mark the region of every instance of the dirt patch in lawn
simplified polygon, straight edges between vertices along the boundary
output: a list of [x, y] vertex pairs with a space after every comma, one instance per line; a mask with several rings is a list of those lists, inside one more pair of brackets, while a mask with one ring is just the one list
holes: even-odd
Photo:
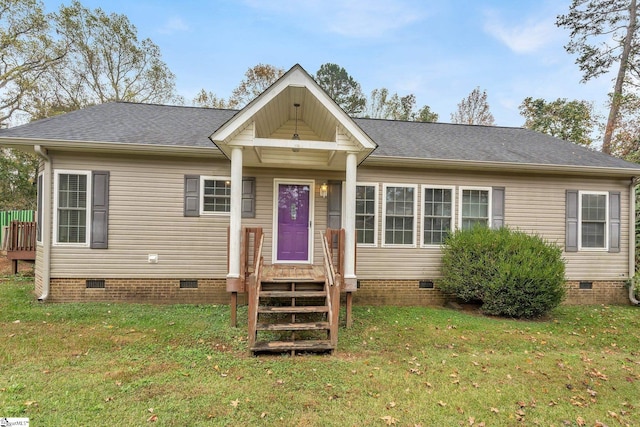
[[[12, 264], [11, 260], [8, 260], [4, 252], [0, 252], [0, 276], [6, 275], [10, 275], [12, 272]], [[33, 275], [34, 263], [27, 262], [23, 261], [18, 261], [18, 272], [23, 275]]]

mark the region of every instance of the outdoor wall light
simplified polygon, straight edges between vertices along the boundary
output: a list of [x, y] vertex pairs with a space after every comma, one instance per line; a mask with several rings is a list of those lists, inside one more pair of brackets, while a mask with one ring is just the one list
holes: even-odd
[[325, 182], [320, 185], [320, 195], [322, 198], [326, 198], [328, 193], [328, 186], [326, 182]]

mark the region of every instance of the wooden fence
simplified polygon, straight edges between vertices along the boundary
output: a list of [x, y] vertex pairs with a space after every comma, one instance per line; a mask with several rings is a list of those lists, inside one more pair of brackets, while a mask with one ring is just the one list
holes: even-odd
[[35, 211], [31, 210], [15, 210], [11, 211], [0, 211], [0, 243], [6, 243], [6, 237], [8, 232], [8, 228], [10, 224], [13, 220], [24, 222], [33, 222], [35, 217]]

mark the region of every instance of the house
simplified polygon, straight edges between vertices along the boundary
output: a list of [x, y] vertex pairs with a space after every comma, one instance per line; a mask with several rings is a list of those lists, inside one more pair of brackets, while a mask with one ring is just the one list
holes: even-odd
[[[527, 129], [351, 118], [341, 110], [298, 64], [241, 111], [128, 103], [108, 103], [0, 131], [0, 145], [34, 150], [39, 156], [36, 285], [37, 298], [52, 301], [139, 301], [177, 303], [228, 303], [230, 295], [243, 294], [248, 279], [246, 261], [255, 256], [256, 236], [263, 236], [261, 255], [265, 266], [323, 266], [323, 239], [317, 236], [327, 228], [345, 229], [340, 271], [343, 289], [360, 304], [441, 305], [446, 298], [437, 288], [442, 239], [455, 228], [481, 223], [493, 227], [508, 226], [538, 234], [564, 248], [569, 304], [628, 302], [625, 281], [634, 274], [634, 189], [640, 166]], [[254, 239], [252, 256], [245, 239]], [[261, 230], [257, 235], [242, 230]]]

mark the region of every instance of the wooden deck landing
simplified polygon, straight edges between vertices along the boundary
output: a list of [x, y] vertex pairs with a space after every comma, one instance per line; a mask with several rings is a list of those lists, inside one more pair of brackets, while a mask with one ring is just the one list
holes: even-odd
[[276, 265], [263, 265], [262, 282], [296, 282], [298, 283], [307, 281], [310, 282], [324, 282], [325, 280], [324, 270], [322, 266], [309, 265], [274, 264]]

